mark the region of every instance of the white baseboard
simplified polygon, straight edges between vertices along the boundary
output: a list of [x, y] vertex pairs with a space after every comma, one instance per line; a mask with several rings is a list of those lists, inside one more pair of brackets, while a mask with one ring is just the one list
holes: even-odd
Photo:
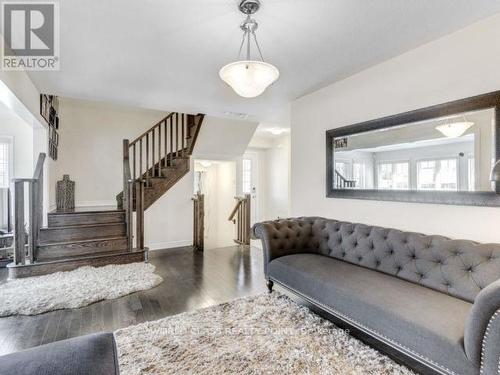
[[156, 250], [173, 248], [180, 247], [188, 246], [192, 246], [193, 243], [192, 240], [181, 240], [177, 241], [157, 242], [150, 243], [145, 245], [150, 249], [148, 250]]

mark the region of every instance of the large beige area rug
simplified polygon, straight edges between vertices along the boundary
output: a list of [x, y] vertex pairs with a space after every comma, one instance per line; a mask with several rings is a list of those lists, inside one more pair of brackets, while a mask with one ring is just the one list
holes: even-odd
[[72, 271], [52, 273], [48, 275], [11, 280], [0, 285], [0, 317], [15, 315], [34, 315], [54, 310], [69, 308], [79, 308], [101, 300], [117, 298], [134, 292], [152, 288], [163, 282], [162, 278], [154, 273], [155, 266], [145, 263], [133, 263], [121, 265], [110, 265], [98, 267], [85, 266]]
[[274, 292], [270, 295], [262, 295], [236, 300], [228, 303], [133, 326], [115, 332], [118, 348], [120, 371], [122, 375], [153, 374], [348, 374], [413, 374], [410, 370], [397, 364], [387, 357], [350, 336], [344, 331], [282, 295]]

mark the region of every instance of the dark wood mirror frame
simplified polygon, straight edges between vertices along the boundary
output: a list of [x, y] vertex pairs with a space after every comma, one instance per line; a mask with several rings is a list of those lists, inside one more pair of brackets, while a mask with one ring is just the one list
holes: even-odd
[[429, 107], [395, 115], [329, 130], [326, 133], [326, 197], [337, 198], [375, 200], [421, 203], [480, 206], [500, 206], [500, 182], [495, 182], [495, 191], [488, 192], [484, 191], [473, 192], [451, 191], [377, 190], [373, 189], [360, 190], [348, 189], [333, 189], [333, 142], [334, 138], [422, 121], [467, 112], [491, 108], [495, 109], [495, 160], [500, 160], [500, 91], [494, 92]]

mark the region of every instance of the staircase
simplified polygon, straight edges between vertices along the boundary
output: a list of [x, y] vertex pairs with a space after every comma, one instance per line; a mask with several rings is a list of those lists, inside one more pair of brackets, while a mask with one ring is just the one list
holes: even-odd
[[[193, 115], [176, 113], [171, 113], [132, 142], [123, 140], [123, 191], [117, 195], [117, 209], [107, 210], [78, 209], [66, 212], [52, 212], [48, 214], [48, 227], [42, 228], [42, 208], [43, 164], [45, 155], [41, 153], [33, 179], [15, 179], [15, 229], [14, 262], [9, 265], [9, 278], [15, 278], [40, 275], [54, 272], [71, 270], [86, 265], [99, 266], [135, 262], [147, 260], [147, 249], [144, 245], [144, 211], [169, 190], [178, 181], [189, 172], [191, 155], [204, 118], [203, 114]], [[28, 232], [25, 231], [25, 203], [28, 208]], [[28, 203], [24, 201], [24, 186], [28, 185]]]
[[[172, 113], [132, 142], [124, 141], [124, 157], [129, 159], [131, 168], [131, 176], [133, 180], [140, 178], [145, 181], [144, 192], [144, 209], [148, 208], [158, 199], [162, 196], [185, 175], [190, 171], [190, 158], [204, 118], [203, 114], [193, 115], [188, 115], [176, 113]], [[118, 208], [124, 208], [123, 191], [116, 196]], [[135, 212], [135, 198], [132, 205]]]
[[354, 180], [350, 180], [345, 178], [339, 171], [335, 170], [334, 183], [335, 190], [336, 189], [356, 188], [356, 181]]

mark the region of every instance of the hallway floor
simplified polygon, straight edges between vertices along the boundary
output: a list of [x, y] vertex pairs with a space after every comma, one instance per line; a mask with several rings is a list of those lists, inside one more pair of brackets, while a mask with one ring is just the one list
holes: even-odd
[[[111, 331], [131, 325], [217, 304], [241, 297], [258, 294], [267, 291], [263, 271], [261, 249], [245, 246], [232, 246], [208, 250], [203, 253], [194, 252], [190, 247], [155, 251], [150, 252], [150, 262], [157, 267], [156, 272], [165, 279], [159, 286], [150, 290], [138, 292], [117, 299], [102, 301], [80, 309], [60, 310], [34, 316], [14, 316], [0, 319], [0, 355], [68, 338], [101, 331]], [[5, 280], [7, 273], [5, 269], [0, 269], [0, 280]]]

